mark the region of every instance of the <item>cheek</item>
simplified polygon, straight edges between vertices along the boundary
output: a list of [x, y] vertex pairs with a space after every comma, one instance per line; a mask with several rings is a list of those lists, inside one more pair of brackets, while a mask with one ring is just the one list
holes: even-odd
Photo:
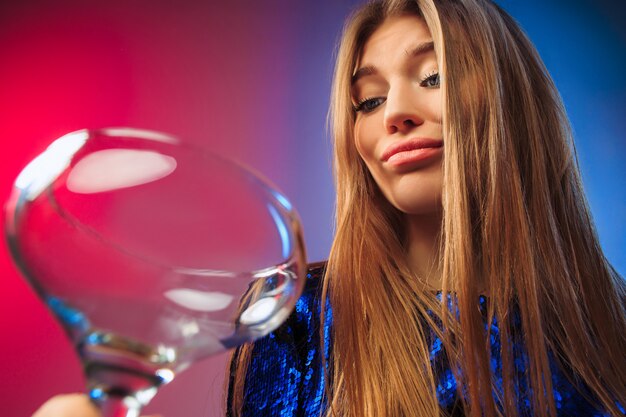
[[362, 123], [356, 123], [354, 131], [354, 139], [353, 143], [359, 156], [366, 164], [369, 167], [368, 149], [366, 137], [365, 139], [364, 134], [365, 131], [362, 128]]
[[442, 122], [443, 106], [443, 102], [441, 89], [434, 89], [429, 91], [429, 93], [423, 96], [423, 100], [422, 104], [425, 118], [431, 122], [440, 123]]
[[374, 124], [370, 118], [364, 118], [356, 121], [354, 132], [354, 143], [358, 153], [368, 166], [375, 157], [377, 138], [375, 134]]
[[442, 97], [441, 90], [437, 90], [436, 98], [432, 103], [433, 108], [432, 109], [435, 120], [440, 124], [442, 123], [443, 117], [443, 101]]

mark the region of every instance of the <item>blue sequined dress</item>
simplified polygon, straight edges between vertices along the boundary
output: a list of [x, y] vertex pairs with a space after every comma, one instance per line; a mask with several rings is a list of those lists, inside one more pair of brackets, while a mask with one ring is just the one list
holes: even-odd
[[[324, 264], [315, 264], [310, 267], [304, 292], [296, 305], [295, 310], [284, 324], [275, 331], [254, 343], [250, 365], [246, 374], [243, 415], [253, 417], [265, 416], [272, 417], [319, 416], [324, 407], [324, 384], [321, 360], [323, 353], [327, 358], [328, 352], [320, 352], [320, 314], [321, 310], [320, 283]], [[583, 417], [608, 416], [590, 401], [591, 396], [585, 389], [577, 390], [563, 372], [552, 362], [554, 395], [558, 416]], [[432, 334], [431, 361], [437, 380], [437, 396], [444, 415], [455, 416], [463, 415], [458, 403], [457, 384], [443, 351], [441, 340]], [[500, 345], [497, 324], [492, 324], [491, 331], [492, 368], [496, 377], [496, 384], [501, 383]], [[530, 416], [530, 404], [526, 395], [520, 392], [520, 416]], [[324, 331], [325, 338], [329, 341], [332, 318], [329, 314]], [[232, 383], [229, 392], [227, 415], [232, 415], [231, 409]], [[231, 367], [231, 375], [237, 363], [237, 349]], [[523, 360], [517, 364], [519, 373], [523, 373]], [[480, 298], [480, 305], [484, 311], [486, 299]]]

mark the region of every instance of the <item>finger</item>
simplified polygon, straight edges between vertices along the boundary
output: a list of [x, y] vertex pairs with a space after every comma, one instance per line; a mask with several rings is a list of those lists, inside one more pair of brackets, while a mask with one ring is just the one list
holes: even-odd
[[32, 417], [102, 417], [97, 408], [91, 402], [85, 394], [66, 394], [53, 397], [45, 403], [34, 413]]

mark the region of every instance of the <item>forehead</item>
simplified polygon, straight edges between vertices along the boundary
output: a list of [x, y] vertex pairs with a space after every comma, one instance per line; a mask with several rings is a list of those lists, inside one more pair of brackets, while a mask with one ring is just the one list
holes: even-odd
[[403, 15], [401, 16], [387, 18], [372, 34], [365, 44], [359, 61], [359, 65], [374, 65], [378, 62], [386, 62], [390, 59], [406, 57], [415, 46], [422, 43], [433, 41], [429, 30], [423, 19], [414, 15]]

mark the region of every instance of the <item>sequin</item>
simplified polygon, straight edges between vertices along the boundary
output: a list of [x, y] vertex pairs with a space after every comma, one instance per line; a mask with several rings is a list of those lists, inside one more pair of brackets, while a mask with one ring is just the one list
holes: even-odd
[[[316, 264], [308, 271], [306, 289], [297, 303], [294, 312], [279, 329], [254, 343], [252, 357], [246, 378], [243, 416], [265, 417], [320, 416], [325, 408], [324, 386], [320, 337], [320, 327], [321, 301], [319, 284], [323, 273], [323, 264]], [[558, 417], [609, 416], [586, 399], [593, 396], [585, 387], [574, 387], [567, 376], [556, 364], [554, 358], [550, 355], [554, 398]], [[431, 330], [429, 339], [430, 347], [430, 361], [436, 376], [437, 400], [446, 415], [460, 416], [457, 382], [448, 362], [441, 339]], [[490, 365], [494, 376], [495, 390], [503, 389], [500, 330], [496, 321], [486, 323], [487, 298], [480, 296], [479, 305], [485, 319], [485, 331], [489, 331], [490, 351]], [[516, 385], [519, 412], [520, 416], [531, 416], [530, 391], [523, 378], [528, 360], [520, 343], [513, 342], [513, 367], [518, 377]], [[332, 320], [332, 309], [326, 304], [326, 324], [323, 332], [325, 350], [323, 354], [328, 360]], [[521, 326], [514, 319], [513, 326]], [[227, 409], [227, 417], [233, 414]]]

